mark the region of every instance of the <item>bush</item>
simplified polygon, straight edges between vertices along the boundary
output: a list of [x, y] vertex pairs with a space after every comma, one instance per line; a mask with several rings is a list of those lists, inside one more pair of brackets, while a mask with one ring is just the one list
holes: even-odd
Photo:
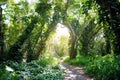
[[65, 62], [67, 62], [73, 65], [78, 66], [83, 66], [87, 65], [87, 64], [89, 61], [89, 57], [87, 56], [78, 55], [75, 59], [71, 59], [71, 60], [68, 58], [65, 59]]
[[95, 80], [120, 80], [120, 76], [119, 78], [120, 72], [120, 63], [119, 59], [120, 61], [120, 56], [116, 56], [112, 55], [108, 54], [110, 55], [102, 56], [98, 56], [98, 55], [94, 57], [91, 58], [87, 66], [86, 67], [87, 72], [92, 76], [93, 76], [97, 79]]
[[[19, 63], [11, 61], [4, 62], [4, 63], [0, 64], [0, 80], [63, 80], [64, 74], [64, 70], [59, 67], [58, 65], [54, 66], [45, 66], [47, 65], [49, 61], [47, 61], [44, 59], [43, 58], [41, 62], [40, 60], [38, 61], [34, 61], [27, 63]], [[6, 70], [5, 65], [6, 65], [13, 69], [15, 71], [10, 71]], [[43, 62], [46, 62], [44, 65]], [[4, 66], [2, 65], [4, 64]]]
[[42, 66], [52, 65], [53, 61], [53, 59], [49, 58], [42, 58], [44, 57], [40, 58], [40, 60], [36, 61], [37, 63], [38, 64]]

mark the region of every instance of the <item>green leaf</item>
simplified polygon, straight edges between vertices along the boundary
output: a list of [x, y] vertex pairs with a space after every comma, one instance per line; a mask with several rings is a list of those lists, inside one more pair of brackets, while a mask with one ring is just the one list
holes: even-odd
[[8, 0], [0, 0], [0, 2], [6, 2]]

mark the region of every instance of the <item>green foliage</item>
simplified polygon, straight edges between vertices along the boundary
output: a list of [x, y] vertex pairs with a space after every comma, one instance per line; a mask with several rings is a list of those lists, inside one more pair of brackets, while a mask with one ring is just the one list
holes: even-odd
[[39, 62], [38, 60], [37, 63], [38, 64], [43, 66], [52, 65], [53, 62], [54, 64], [54, 60], [51, 58], [42, 58], [44, 57], [40, 58]]
[[109, 54], [104, 56], [96, 55], [89, 56], [85, 57], [87, 56], [82, 56], [80, 55], [76, 57], [77, 58], [71, 60], [68, 58], [65, 59], [65, 62], [67, 62], [73, 65], [79, 66], [83, 66], [87, 73], [91, 76], [95, 78], [95, 80], [119, 80], [120, 78], [119, 76], [120, 72], [120, 60], [119, 62], [120, 58], [120, 55], [116, 56], [112, 54]]
[[[99, 8], [97, 9], [99, 13], [99, 21], [102, 22], [103, 22], [103, 24], [107, 22], [109, 26], [109, 28], [105, 29], [104, 27], [104, 29], [110, 32], [112, 32], [109, 34], [105, 33], [108, 35], [107, 38], [108, 39], [112, 40], [112, 45], [114, 46], [113, 50], [115, 54], [120, 54], [120, 44], [119, 46], [120, 42], [120, 34], [119, 36], [120, 32], [119, 34], [120, 26], [119, 27], [120, 22], [120, 15], [119, 17], [120, 13], [120, 8], [117, 7], [120, 7], [120, 5], [119, 0], [92, 0], [99, 5]], [[111, 33], [112, 34], [112, 38], [111, 35]]]
[[89, 57], [80, 55], [78, 56], [74, 59], [71, 59], [71, 60], [68, 58], [65, 59], [65, 62], [67, 62], [73, 65], [80, 66], [86, 66], [87, 65], [89, 61]]
[[[96, 13], [94, 9], [95, 8], [89, 8], [93, 5], [91, 4], [89, 4], [88, 0], [78, 1], [80, 0], [73, 0], [66, 2], [68, 1], [61, 0], [52, 1], [42, 0], [35, 4], [37, 6], [34, 6], [34, 2], [32, 5], [27, 2], [27, 1], [21, 0], [17, 3], [16, 3], [13, 1], [8, 1], [10, 2], [6, 4], [6, 8], [2, 11], [5, 12], [3, 18], [4, 23], [6, 24], [4, 32], [5, 34], [4, 39], [5, 37], [4, 43], [5, 41], [4, 48], [4, 49], [7, 54], [8, 51], [8, 58], [11, 59], [16, 59], [16, 61], [23, 60], [23, 58], [28, 62], [39, 58], [39, 56], [42, 52], [44, 50], [46, 41], [51, 31], [54, 30], [54, 27], [56, 23], [61, 22], [65, 22], [64, 20], [66, 20], [62, 18], [67, 18], [67, 20], [66, 22], [68, 22], [73, 26], [71, 26], [76, 35], [76, 39], [73, 46], [75, 49], [74, 51], [73, 47], [70, 52], [76, 54], [80, 51], [81, 45], [78, 45], [81, 43], [80, 38], [82, 37], [80, 37], [83, 32], [83, 29], [87, 26], [85, 26], [93, 17], [89, 14]], [[61, 56], [67, 53], [68, 54], [67, 50], [65, 50], [66, 46], [62, 45], [58, 50], [59, 50], [59, 55], [61, 55]], [[86, 19], [87, 15], [83, 15], [82, 13], [87, 13], [92, 17], [87, 18]], [[92, 11], [91, 13], [89, 10], [89, 9]], [[87, 43], [87, 39], [83, 41], [86, 41]], [[88, 9], [87, 10], [87, 11], [84, 10]], [[94, 30], [92, 31], [97, 31], [95, 30]], [[27, 57], [27, 61], [26, 59]]]
[[8, 0], [1, 0], [0, 2], [6, 2]]
[[52, 18], [52, 14], [48, 13], [51, 9], [51, 5], [46, 2], [42, 3], [38, 3], [36, 7], [33, 7], [35, 6], [30, 4], [26, 1], [22, 1], [22, 0], [20, 2], [16, 3], [13, 2], [6, 4], [6, 6], [5, 10], [3, 10], [5, 13], [4, 19], [3, 20], [6, 25], [5, 28], [4, 32], [5, 36], [4, 35], [5, 41], [4, 39], [5, 44], [4, 45], [4, 49], [7, 54], [7, 59], [15, 60], [16, 61], [20, 61], [24, 58], [27, 59], [28, 62], [32, 60], [38, 59], [40, 54], [44, 48], [45, 44], [45, 42], [49, 34], [49, 30], [51, 26], [52, 22], [51, 20]]
[[[54, 31], [55, 27], [54, 26], [59, 22], [68, 22], [72, 25], [71, 28], [75, 33], [76, 40], [74, 40], [74, 44], [70, 52], [75, 54], [83, 52], [83, 54], [90, 55], [96, 57], [90, 57], [90, 61], [88, 57], [79, 55], [75, 59], [71, 60], [67, 57], [66, 61], [74, 65], [78, 65], [86, 66], [87, 71], [92, 75], [95, 75], [95, 78], [99, 80], [104, 80], [119, 79], [120, 69], [119, 63], [120, 57], [120, 56], [109, 55], [103, 56], [96, 56], [96, 54], [104, 54], [105, 52], [105, 48], [107, 53], [111, 53], [113, 51], [110, 49], [115, 49], [118, 54], [119, 54], [120, 50], [120, 32], [119, 34], [120, 28], [120, 0], [65, 0], [39, 0], [35, 7], [27, 2], [27, 0], [20, 0], [20, 2], [16, 3], [15, 4], [13, 0], [8, 0], [9, 2], [5, 4], [6, 6], [7, 7], [3, 9], [3, 21], [5, 24], [3, 31], [4, 35], [4, 47], [5, 55], [3, 53], [3, 56], [0, 55], [1, 58], [5, 56], [7, 55], [7, 59], [4, 58], [5, 60], [10, 59], [15, 61], [24, 60], [28, 61], [30, 63], [22, 63], [20, 64], [16, 62], [10, 61], [8, 61], [0, 65], [0, 79], [5, 80], [17, 80], [15, 79], [29, 80], [34, 79], [32, 80], [37, 80], [41, 79], [42, 80], [51, 79], [58, 80], [58, 79], [62, 80], [63, 78], [63, 71], [57, 66], [53, 67], [52, 64], [58, 60], [52, 60], [53, 56], [54, 52], [47, 52], [47, 55], [50, 55], [51, 58], [41, 58], [41, 59], [37, 61], [33, 61], [31, 60], [39, 59], [39, 56], [43, 56], [42, 51], [46, 46], [45, 45], [46, 41], [49, 37], [51, 31]], [[64, 43], [66, 44], [61, 45], [58, 47], [49, 44], [47, 45], [52, 46], [55, 51], [58, 55], [62, 56], [67, 53], [68, 54], [67, 49], [68, 51], [67, 39], [66, 41], [64, 37], [62, 38], [61, 39], [60, 44]], [[13, 71], [7, 71], [5, 67], [5, 65], [9, 66], [15, 70]], [[0, 3], [1, 3], [7, 0], [1, 0]], [[102, 22], [101, 24], [95, 23], [97, 22]], [[104, 39], [104, 35], [105, 37], [107, 39]], [[113, 43], [113, 45], [110, 44]]]
[[120, 78], [119, 76], [120, 72], [120, 66], [119, 59], [120, 61], [120, 56], [116, 56], [109, 54], [105, 56], [101, 56], [97, 55], [95, 57], [91, 57], [91, 58], [87, 66], [86, 67], [87, 72], [92, 76], [93, 76], [97, 79], [95, 80], [119, 80]]
[[[54, 66], [46, 66], [49, 65], [48, 62], [52, 63], [47, 59], [45, 60], [46, 59], [41, 59], [43, 60], [28, 62], [30, 63], [20, 63], [20, 64], [16, 62], [10, 61], [8, 61], [2, 64], [0, 64], [0, 79], [5, 80], [49, 80], [47, 79], [52, 80], [63, 80], [64, 74], [64, 70], [59, 67], [58, 65]], [[12, 68], [14, 71], [10, 71], [6, 70], [6, 68], [2, 65], [4, 64]]]
[[38, 12], [41, 16], [41, 14], [45, 14], [51, 7], [51, 5], [46, 3], [38, 3], [36, 7], [36, 12]]

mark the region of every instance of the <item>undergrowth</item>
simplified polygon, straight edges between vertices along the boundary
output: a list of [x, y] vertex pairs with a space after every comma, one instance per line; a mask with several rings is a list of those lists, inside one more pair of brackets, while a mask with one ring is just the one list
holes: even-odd
[[63, 61], [67, 62], [72, 65], [79, 66], [84, 66], [88, 64], [85, 64], [89, 62], [89, 57], [87, 56], [78, 55], [75, 59], [71, 59], [68, 57]]
[[98, 55], [92, 56], [86, 56], [88, 57], [80, 55], [76, 57], [77, 58], [71, 60], [68, 58], [65, 59], [65, 61], [73, 65], [80, 66], [82, 66], [90, 76], [95, 78], [95, 80], [120, 80], [120, 55], [116, 55], [118, 56], [111, 54], [107, 54], [109, 55], [102, 56]]
[[91, 57], [89, 62], [87, 66], [86, 65], [86, 70], [89, 74], [90, 75], [94, 77], [95, 77], [96, 80], [120, 80], [120, 75], [119, 77], [120, 73], [120, 56], [116, 56], [111, 54], [109, 54], [104, 56], [96, 55], [95, 57]]
[[53, 60], [43, 58], [43, 59], [37, 61], [33, 61], [28, 63], [19, 63], [11, 61], [4, 62], [1, 64], [0, 65], [0, 80], [63, 80], [64, 74], [64, 70], [59, 67], [59, 65], [57, 65], [51, 66], [51, 61]]

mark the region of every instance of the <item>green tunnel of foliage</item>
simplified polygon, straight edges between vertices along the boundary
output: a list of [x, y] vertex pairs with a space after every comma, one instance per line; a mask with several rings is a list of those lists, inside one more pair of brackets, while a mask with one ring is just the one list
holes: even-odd
[[[46, 42], [51, 33], [55, 29], [55, 25], [59, 22], [63, 24], [67, 22], [72, 26], [70, 28], [69, 26], [70, 34], [71, 38], [69, 42], [70, 45], [71, 43], [70, 53], [70, 57], [75, 58], [69, 61], [71, 64], [82, 65], [86, 67], [86, 69], [90, 75], [95, 77], [96, 79], [101, 80], [115, 80], [113, 79], [119, 80], [120, 68], [119, 59], [120, 61], [119, 53], [120, 55], [120, 4], [120, 0], [65, 0], [50, 0], [52, 1], [44, 0], [39, 0], [40, 2], [35, 3], [31, 4], [26, 1], [28, 0], [20, 0], [20, 2], [14, 4], [14, 0], [8, 0], [8, 2], [5, 0], [0, 1], [0, 2], [1, 4], [3, 1], [7, 2], [1, 6], [5, 6], [7, 7], [2, 10], [4, 14], [0, 14], [3, 18], [0, 19], [1, 20], [3, 20], [3, 24], [0, 20], [0, 49], [1, 47], [0, 54], [0, 60], [1, 62], [6, 61], [8, 62], [3, 63], [13, 68], [16, 71], [10, 72], [6, 71], [4, 66], [1, 65], [0, 78], [4, 80], [4, 79], [8, 78], [9, 79], [17, 79], [21, 77], [23, 79], [28, 79], [32, 78], [35, 79], [39, 78], [42, 79], [47, 77], [55, 79], [58, 78], [62, 79], [62, 77], [61, 77], [63, 73], [59, 68], [55, 69], [41, 66], [46, 65], [44, 60], [39, 65], [39, 61], [31, 62], [33, 60], [37, 60], [43, 56], [45, 47], [46, 47]], [[31, 63], [21, 63], [23, 64], [17, 63], [18, 62], [23, 62], [21, 61], [26, 60], [26, 62], [30, 62]], [[62, 55], [62, 48], [59, 49]], [[14, 62], [9, 61], [9, 60], [18, 61]], [[44, 75], [43, 72], [49, 72]], [[85, 55], [83, 56], [76, 56], [78, 55]], [[37, 78], [36, 75], [38, 73], [42, 73], [37, 75]], [[39, 70], [36, 69], [40, 69], [40, 72], [36, 72], [39, 71]], [[74, 34], [71, 33], [73, 31]], [[37, 68], [33, 68], [33, 67], [33, 66]], [[112, 54], [117, 54], [115, 55]], [[10, 76], [8, 77], [5, 76]]]

